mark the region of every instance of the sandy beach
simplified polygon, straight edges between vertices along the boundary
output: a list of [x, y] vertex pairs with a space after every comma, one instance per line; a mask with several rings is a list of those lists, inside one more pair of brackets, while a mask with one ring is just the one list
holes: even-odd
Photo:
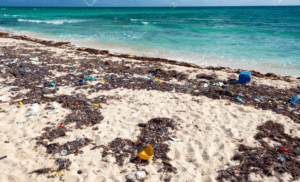
[[[70, 43], [50, 42], [3, 32], [0, 35], [1, 84], [0, 123], [0, 157], [7, 156], [0, 160], [0, 182], [66, 181], [71, 182], [128, 182], [133, 181], [206, 182], [235, 180], [258, 182], [300, 181], [300, 151], [298, 138], [300, 134], [300, 103], [290, 104], [293, 95], [300, 95], [300, 78], [270, 74], [264, 74], [251, 70], [237, 70], [226, 67], [209, 67], [157, 58], [142, 57], [74, 46]], [[143, 160], [138, 156], [149, 144], [153, 146], [154, 157], [149, 160]], [[240, 71], [250, 71], [253, 79], [247, 84], [237, 83]], [[135, 180], [136, 171], [147, 175]], [[239, 101], [236, 96], [244, 100]]]

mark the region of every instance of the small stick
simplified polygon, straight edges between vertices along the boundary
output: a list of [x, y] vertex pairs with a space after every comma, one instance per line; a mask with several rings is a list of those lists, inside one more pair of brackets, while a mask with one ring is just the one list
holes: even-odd
[[0, 158], [0, 160], [7, 158], [7, 156], [4, 156]]
[[161, 178], [160, 179], [161, 181], [164, 175], [167, 170], [168, 169], [166, 169], [163, 174]]

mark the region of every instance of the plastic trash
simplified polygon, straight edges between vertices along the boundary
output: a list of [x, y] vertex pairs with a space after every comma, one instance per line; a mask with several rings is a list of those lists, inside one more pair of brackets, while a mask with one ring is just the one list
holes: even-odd
[[51, 84], [54, 88], [55, 87], [55, 83], [52, 82]]
[[25, 121], [20, 121], [22, 122], [17, 122], [17, 124], [23, 124], [27, 122]]
[[84, 80], [79, 80], [78, 83], [80, 83], [84, 82]]
[[20, 71], [24, 71], [23, 67], [22, 69], [21, 67]]
[[65, 149], [61, 151], [61, 155], [63, 156], [67, 155], [68, 151], [67, 153], [67, 149], [66, 151]]
[[20, 105], [25, 105], [21, 102], [19, 102]]
[[5, 96], [0, 96], [0, 102], [3, 102], [5, 100]]
[[39, 108], [39, 104], [35, 103], [30, 105], [32, 106], [28, 109], [31, 110], [35, 111]]
[[168, 92], [175, 93], [176, 92], [175, 89], [176, 88], [172, 88], [174, 89]]
[[125, 176], [126, 179], [128, 180], [133, 179], [137, 179], [138, 180], [142, 179], [146, 177], [146, 173], [143, 171], [140, 171], [133, 173]]
[[7, 158], [7, 156], [4, 156], [0, 158], [0, 160]]
[[147, 148], [142, 151], [138, 156], [142, 159], [146, 160], [150, 160], [154, 155], [153, 148], [151, 144], [149, 144]]
[[237, 100], [240, 102], [244, 102], [244, 99], [239, 97], [240, 96], [237, 96]]
[[283, 110], [283, 108], [278, 106], [276, 108], [280, 110]]
[[36, 116], [37, 114], [37, 112], [33, 112], [35, 113], [31, 113], [27, 116]]
[[279, 160], [284, 161], [285, 161], [285, 158], [283, 157], [278, 157]]
[[251, 73], [246, 71], [241, 71], [239, 75], [239, 81], [242, 83], [249, 83], [251, 80]]
[[0, 52], [0, 56], [4, 56], [4, 54]]
[[292, 97], [290, 103], [294, 105], [297, 103], [300, 103], [300, 95], [295, 95], [293, 96]]
[[56, 102], [52, 102], [52, 105], [55, 107], [53, 108], [58, 108], [58, 104]]
[[86, 77], [85, 80], [96, 80], [96, 78], [88, 77]]
[[135, 178], [139, 180], [145, 178], [146, 177], [146, 173], [143, 171], [139, 171], [135, 173], [134, 176]]
[[52, 114], [59, 113], [59, 110], [55, 110], [48, 112], [48, 114]]
[[181, 139], [171, 137], [168, 137], [175, 142], [181, 141], [179, 140]]
[[288, 149], [283, 146], [281, 146], [281, 150], [288, 151], [290, 151]]

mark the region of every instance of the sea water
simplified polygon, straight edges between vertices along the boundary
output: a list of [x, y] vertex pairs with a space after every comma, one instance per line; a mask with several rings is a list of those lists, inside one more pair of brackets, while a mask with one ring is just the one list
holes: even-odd
[[19, 35], [25, 35], [46, 40], [69, 41], [75, 45], [108, 50], [115, 52], [132, 54], [142, 56], [158, 57], [208, 66], [220, 66], [250, 70], [255, 70], [264, 73], [270, 72], [282, 75], [300, 76], [300, 6], [267, 6], [263, 7], [188, 7], [122, 8], [17, 8], [0, 8], [0, 31], [10, 31]]

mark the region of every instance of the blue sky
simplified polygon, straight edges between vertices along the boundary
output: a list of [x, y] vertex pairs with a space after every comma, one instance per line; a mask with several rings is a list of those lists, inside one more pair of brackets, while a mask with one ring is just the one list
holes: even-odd
[[293, 5], [300, 5], [300, 0], [0, 0], [0, 6], [10, 7], [11, 6], [27, 6], [31, 7], [46, 6], [59, 6], [82, 7], [100, 7], [98, 6], [105, 7], [111, 6], [120, 7], [124, 7], [137, 6], [141, 7], [146, 6], [169, 6], [172, 4], [175, 6], [260, 6]]

